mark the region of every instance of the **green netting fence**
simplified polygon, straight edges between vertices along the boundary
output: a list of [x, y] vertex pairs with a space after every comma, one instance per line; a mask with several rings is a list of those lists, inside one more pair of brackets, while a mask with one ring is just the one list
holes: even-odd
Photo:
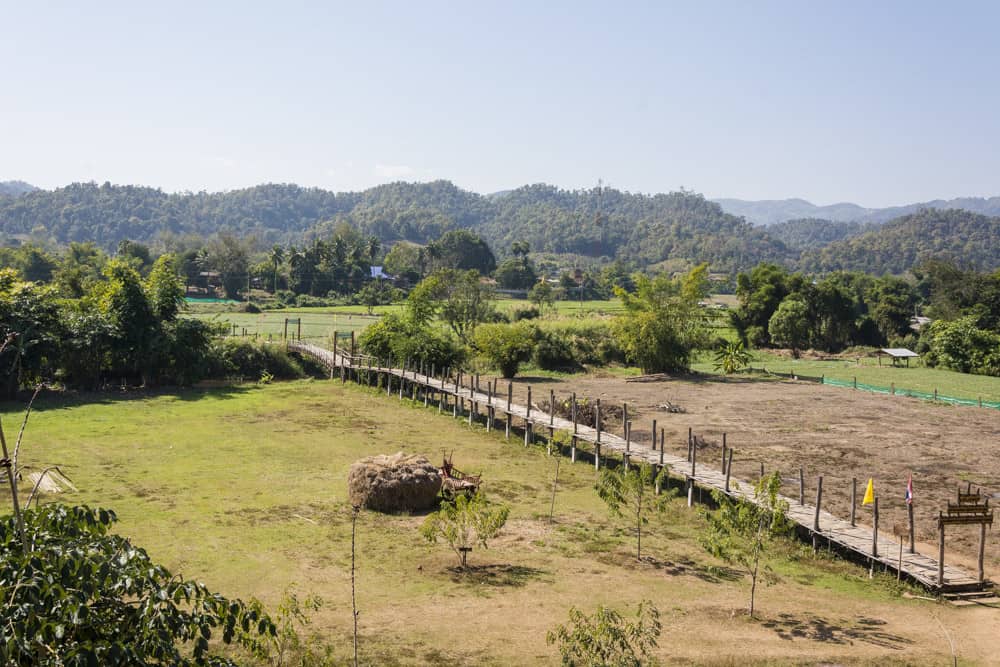
[[828, 378], [823, 378], [822, 383], [828, 385], [856, 389], [873, 393], [902, 396], [966, 406], [976, 406], [985, 408], [1000, 409], [1000, 402], [985, 401], [980, 398], [976, 399], [961, 398], [942, 395], [936, 392], [931, 393], [898, 387], [885, 387], [847, 380]]
[[868, 384], [859, 382], [855, 379], [850, 380], [836, 379], [823, 376], [809, 376], [792, 373], [777, 372], [763, 368], [758, 369], [752, 368], [750, 370], [801, 381], [805, 381], [839, 387], [855, 389], [872, 393], [909, 397], [932, 401], [938, 401], [958, 405], [997, 409], [1000, 409], [1000, 402], [985, 401], [980, 398], [974, 399], [953, 397], [942, 395], [935, 391], [931, 393], [892, 386], [888, 387]]

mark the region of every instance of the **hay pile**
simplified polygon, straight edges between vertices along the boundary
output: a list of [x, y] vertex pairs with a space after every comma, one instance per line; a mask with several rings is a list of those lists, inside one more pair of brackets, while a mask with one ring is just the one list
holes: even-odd
[[350, 504], [382, 512], [416, 511], [429, 509], [435, 506], [442, 482], [439, 470], [424, 457], [417, 455], [408, 455], [401, 452], [393, 455], [380, 455], [364, 458], [352, 464], [348, 478], [348, 491]]

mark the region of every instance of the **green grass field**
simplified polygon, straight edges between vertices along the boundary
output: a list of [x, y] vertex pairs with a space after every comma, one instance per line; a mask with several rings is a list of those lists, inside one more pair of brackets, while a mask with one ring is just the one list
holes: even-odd
[[[548, 519], [555, 462], [542, 447], [528, 447], [428, 409], [349, 384], [321, 381], [182, 392], [176, 395], [96, 396], [38, 402], [28, 428], [21, 460], [34, 468], [58, 463], [80, 490], [58, 496], [59, 500], [114, 508], [122, 519], [117, 527], [170, 568], [230, 596], [256, 596], [273, 606], [290, 586], [326, 600], [309, 630], [330, 646], [339, 665], [350, 655], [350, 511], [345, 498], [349, 464], [363, 456], [402, 450], [424, 454], [435, 461], [449, 451], [460, 469], [482, 473], [489, 496], [510, 504], [513, 513], [503, 536], [469, 557], [474, 569], [466, 575], [455, 570], [456, 557], [445, 546], [425, 544], [416, 532], [422, 518], [363, 512], [358, 525], [358, 593], [363, 664], [554, 664], [558, 656], [543, 636], [573, 606], [589, 611], [601, 603], [621, 609], [649, 597], [659, 606], [665, 628], [657, 656], [665, 662], [691, 664], [940, 664], [949, 657], [936, 618], [960, 635], [965, 654], [986, 662], [992, 641], [968, 626], [973, 613], [900, 597], [893, 581], [868, 579], [865, 569], [813, 553], [799, 543], [785, 542], [771, 562], [779, 582], [759, 592], [759, 621], [741, 617], [749, 582], [705, 553], [697, 541], [705, 525], [700, 513], [677, 501], [646, 529], [643, 563], [633, 560], [634, 539], [626, 521], [611, 518], [594, 493], [595, 474], [591, 463], [561, 461], [553, 524]], [[19, 411], [8, 405], [1, 412], [9, 430], [19, 419]]]
[[[921, 364], [911, 362], [911, 367], [894, 367], [886, 360], [880, 368], [877, 359], [870, 357], [862, 357], [857, 360], [846, 359], [830, 360], [793, 359], [758, 350], [754, 355], [753, 367], [783, 373], [792, 373], [804, 376], [823, 376], [851, 383], [856, 376], [858, 383], [888, 388], [894, 383], [897, 389], [909, 389], [932, 394], [936, 388], [940, 395], [975, 400], [981, 397], [985, 401], [1000, 401], [1000, 378], [980, 375], [965, 374], [947, 370], [925, 367]], [[710, 355], [703, 355], [693, 368], [700, 372], [715, 373]]]

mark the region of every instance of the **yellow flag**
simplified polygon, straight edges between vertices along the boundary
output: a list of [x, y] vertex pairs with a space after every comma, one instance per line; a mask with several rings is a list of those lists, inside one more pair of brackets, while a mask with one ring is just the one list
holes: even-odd
[[863, 500], [862, 505], [874, 504], [874, 493], [873, 478], [869, 478]]

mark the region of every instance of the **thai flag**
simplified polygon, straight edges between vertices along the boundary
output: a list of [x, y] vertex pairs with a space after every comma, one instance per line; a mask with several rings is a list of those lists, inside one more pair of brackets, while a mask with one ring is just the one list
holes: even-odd
[[906, 490], [905, 496], [905, 500], [907, 504], [912, 504], [913, 499], [913, 495], [912, 474], [910, 474], [907, 485]]

